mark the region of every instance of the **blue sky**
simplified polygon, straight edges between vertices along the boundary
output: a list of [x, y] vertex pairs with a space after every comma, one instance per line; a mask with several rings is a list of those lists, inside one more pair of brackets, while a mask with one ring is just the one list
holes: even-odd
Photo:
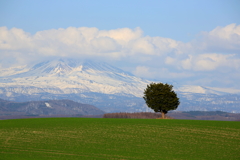
[[240, 88], [240, 69], [240, 0], [203, 0], [199, 1], [191, 0], [170, 0], [166, 1], [154, 0], [133, 0], [129, 1], [125, 0], [120, 1], [102, 0], [90, 0], [86, 1], [80, 0], [63, 1], [47, 0], [0, 0], [0, 56], [1, 67], [33, 62], [50, 57], [73, 57], [103, 60], [118, 66], [133, 73], [138, 76], [149, 79], [153, 79], [165, 82], [175, 82], [183, 84], [204, 85], [206, 86]]
[[108, 30], [127, 27], [132, 29], [138, 27], [139, 27], [143, 30], [145, 35], [166, 37], [186, 42], [192, 40], [200, 31], [210, 31], [217, 26], [225, 26], [232, 23], [240, 24], [240, 0], [203, 0], [199, 1], [193, 0], [185, 0], [181, 1], [177, 0], [170, 0], [166, 1], [156, 0], [123, 0], [119, 1], [103, 0], [69, 0], [71, 1], [61, 0], [56, 1], [50, 0], [0, 0], [0, 26], [6, 26], [10, 28], [14, 27], [23, 29], [23, 30], [32, 34], [36, 33], [38, 31], [61, 28], [66, 28], [70, 26], [77, 27], [96, 27], [101, 30]]

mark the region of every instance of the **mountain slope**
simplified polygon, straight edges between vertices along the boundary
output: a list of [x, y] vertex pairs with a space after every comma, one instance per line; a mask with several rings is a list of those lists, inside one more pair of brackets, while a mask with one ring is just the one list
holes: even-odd
[[37, 64], [26, 71], [18, 74], [14, 74], [9, 76], [0, 76], [0, 87], [21, 86], [29, 86], [41, 88], [43, 92], [48, 92], [52, 87], [54, 91], [55, 90], [54, 94], [59, 94], [63, 93], [67, 94], [71, 93], [94, 92], [102, 93], [107, 94], [130, 94], [138, 97], [142, 97], [142, 88], [145, 88], [149, 81], [143, 80], [132, 75], [119, 69], [109, 65], [105, 63], [95, 63], [90, 61], [84, 62], [74, 60], [64, 59], [57, 59], [59, 60], [48, 61]]
[[[146, 80], [136, 77], [129, 73], [108, 64], [90, 61], [84, 61], [72, 59], [56, 59], [54, 60], [42, 62], [30, 67], [24, 66], [0, 70], [0, 98], [22, 102], [27, 101], [32, 101], [58, 99], [68, 99], [87, 104], [91, 104], [107, 112], [128, 112], [151, 111], [146, 105], [142, 97], [144, 90], [151, 81]], [[240, 112], [240, 90], [234, 89], [228, 89], [208, 87], [199, 86], [181, 85], [183, 86], [174, 85], [174, 89], [180, 98], [181, 103], [178, 109], [184, 111], [193, 110], [210, 111], [219, 110], [229, 112]]]
[[0, 100], [0, 115], [78, 115], [98, 115], [103, 114], [105, 113], [101, 110], [91, 105], [83, 104], [79, 103], [69, 100], [58, 100], [40, 101], [20, 102], [16, 102], [8, 101], [1, 99]]

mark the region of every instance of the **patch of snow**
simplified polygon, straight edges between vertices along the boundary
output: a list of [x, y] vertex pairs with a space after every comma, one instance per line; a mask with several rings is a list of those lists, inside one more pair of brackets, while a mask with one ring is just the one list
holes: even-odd
[[240, 90], [239, 89], [223, 88], [210, 87], [206, 87], [190, 85], [184, 85], [180, 86], [173, 89], [178, 92], [192, 93], [209, 94], [223, 95], [226, 94], [240, 94]]
[[0, 68], [0, 77], [5, 77], [13, 75], [22, 73], [27, 71], [30, 69], [26, 66], [28, 65], [24, 65], [24, 66], [13, 67], [9, 68]]
[[206, 91], [203, 87], [199, 86], [188, 85], [184, 85], [182, 86], [177, 89], [174, 90], [182, 92], [197, 93], [202, 93], [202, 94], [206, 92]]
[[45, 102], [46, 107], [51, 108], [53, 108], [49, 103]]
[[219, 88], [213, 87], [209, 87], [207, 88], [212, 89], [216, 91], [228, 93], [233, 94], [240, 94], [240, 89], [228, 88]]
[[[30, 86], [38, 88], [42, 88], [42, 91], [37, 90], [41, 92], [45, 91], [58, 94], [70, 93], [93, 92], [97, 92], [107, 94], [120, 94], [124, 93], [127, 94], [131, 94], [138, 97], [142, 97], [143, 91], [150, 82], [151, 81], [143, 80], [114, 67], [103, 63], [94, 63], [92, 62], [82, 63], [75, 61], [73, 63], [69, 63], [72, 61], [59, 60], [50, 61], [44, 62], [37, 64], [28, 71], [20, 74], [14, 74], [11, 78], [7, 79], [0, 78], [0, 86], [6, 87], [7, 86]], [[37, 93], [32, 88], [31, 92]], [[55, 87], [55, 91], [51, 90]]]
[[[3, 92], [21, 93], [24, 94], [34, 94], [46, 92], [46, 93], [61, 94], [69, 94], [74, 93], [74, 94], [86, 92], [94, 92], [108, 94], [130, 94], [137, 97], [142, 97], [144, 90], [151, 81], [141, 79], [130, 74], [122, 70], [104, 63], [82, 62], [75, 60], [69, 60], [62, 59], [56, 60], [43, 62], [35, 65], [31, 69], [22, 67], [16, 68], [18, 67], [7, 69], [1, 72], [3, 77], [0, 76], [0, 87], [4, 88]], [[192, 99], [191, 94], [195, 93], [206, 94], [215, 94], [219, 95], [228, 94], [240, 94], [240, 90], [234, 89], [229, 89], [209, 87], [196, 86], [192, 85], [183, 85], [181, 86], [174, 86], [174, 90], [184, 95], [189, 99]], [[6, 76], [7, 71], [9, 73], [10, 77]], [[8, 93], [8, 97], [12, 95]]]
[[82, 64], [81, 66], [74, 68], [73, 71], [78, 71], [78, 72], [82, 71], [83, 67]]
[[13, 94], [11, 92], [7, 92], [6, 95], [8, 97], [9, 97]]

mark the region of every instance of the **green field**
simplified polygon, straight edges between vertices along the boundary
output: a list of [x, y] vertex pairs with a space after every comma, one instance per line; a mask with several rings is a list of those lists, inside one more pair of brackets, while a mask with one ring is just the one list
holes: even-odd
[[234, 159], [232, 160], [240, 159], [240, 122], [218, 121], [178, 120], [141, 119], [121, 119], [87, 118], [41, 118], [37, 119], [26, 119], [4, 120], [0, 120], [0, 159], [5, 160], [11, 159], [15, 160], [22, 159], [38, 160], [49, 159], [131, 159], [192, 159]]

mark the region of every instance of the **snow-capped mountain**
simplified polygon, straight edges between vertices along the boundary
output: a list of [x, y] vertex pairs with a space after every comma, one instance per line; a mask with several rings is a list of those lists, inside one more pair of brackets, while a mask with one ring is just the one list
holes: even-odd
[[[106, 63], [89, 61], [84, 61], [72, 59], [56, 59], [54, 60], [41, 62], [33, 66], [23, 66], [5, 69], [0, 70], [0, 98], [18, 101], [40, 100], [61, 99], [68, 99], [83, 103], [92, 104], [107, 112], [115, 112], [119, 111], [124, 112], [149, 111], [142, 97], [143, 96], [143, 92], [147, 85], [151, 83], [150, 81], [139, 78], [118, 68], [112, 66]], [[178, 94], [180, 98], [181, 104], [179, 107], [180, 110], [218, 110], [232, 112], [240, 112], [240, 90], [208, 87], [183, 85], [183, 86], [174, 85], [174, 89]]]
[[240, 94], [240, 90], [236, 89], [226, 88], [207, 87], [200, 86], [186, 85], [181, 85], [183, 86], [179, 86], [175, 87], [175, 91], [177, 92], [186, 93], [191, 93], [208, 94], [224, 95], [227, 94]]
[[134, 76], [131, 74], [117, 68], [109, 65], [105, 63], [96, 63], [89, 61], [83, 62], [75, 60], [69, 59], [57, 59], [59, 60], [47, 61], [37, 64], [32, 67], [28, 69], [24, 68], [23, 72], [18, 73], [17, 71], [15, 75], [11, 68], [8, 73], [13, 73], [6, 76], [6, 69], [3, 75], [4, 76], [0, 75], [0, 87], [25, 86], [37, 87], [43, 91], [45, 91], [56, 94], [68, 94], [72, 93], [93, 92], [101, 93], [106, 94], [128, 94], [133, 95], [137, 97], [141, 97], [143, 88], [145, 88], [149, 81], [143, 80]]

